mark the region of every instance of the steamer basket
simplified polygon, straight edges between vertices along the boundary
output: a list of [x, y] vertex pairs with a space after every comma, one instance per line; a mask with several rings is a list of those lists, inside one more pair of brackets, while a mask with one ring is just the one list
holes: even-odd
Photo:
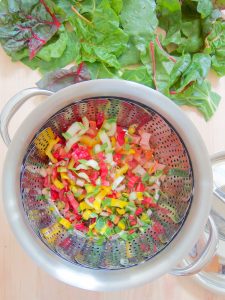
[[[188, 153], [181, 139], [171, 125], [159, 114], [152, 110], [131, 100], [117, 98], [102, 98], [98, 97], [79, 101], [64, 108], [51, 117], [42, 127], [29, 146], [25, 155], [21, 173], [21, 195], [23, 206], [29, 221], [34, 231], [48, 247], [71, 262], [80, 264], [87, 267], [113, 269], [128, 267], [143, 262], [159, 252], [170, 242], [180, 229], [186, 217], [191, 202], [193, 189], [193, 175]], [[133, 124], [137, 124], [137, 130], [142, 130], [151, 134], [150, 142], [155, 152], [155, 158], [160, 164], [165, 164], [168, 169], [179, 170], [182, 176], [167, 176], [161, 187], [162, 193], [158, 201], [159, 207], [153, 214], [152, 219], [153, 223], [146, 231], [131, 241], [124, 241], [118, 234], [101, 243], [97, 238], [86, 238], [84, 233], [74, 230], [67, 231], [57, 220], [60, 215], [54, 204], [41, 200], [37, 200], [37, 196], [41, 194], [44, 182], [39, 172], [40, 168], [47, 167], [48, 159], [43, 154], [50, 138], [49, 127], [59, 137], [71, 124], [85, 116], [90, 120], [96, 120], [97, 112], [104, 112], [105, 118], [116, 118], [118, 125], [126, 129]], [[157, 227], [166, 229], [164, 233], [157, 232]], [[165, 209], [169, 205], [171, 210]]]
[[[188, 275], [198, 272], [211, 258], [215, 250], [217, 241], [217, 233], [213, 220], [209, 218], [210, 231], [209, 240], [202, 254], [196, 262], [183, 268], [172, 268], [181, 261], [197, 241], [203, 231], [208, 218], [211, 204], [212, 178], [209, 158], [205, 147], [197, 131], [181, 110], [167, 98], [154, 90], [131, 82], [110, 79], [92, 81], [80, 83], [62, 90], [53, 95], [48, 91], [36, 89], [25, 90], [18, 94], [9, 101], [3, 110], [1, 117], [1, 133], [6, 144], [10, 145], [4, 167], [5, 175], [3, 185], [4, 202], [9, 221], [18, 240], [35, 261], [53, 276], [71, 285], [92, 290], [115, 290], [133, 286], [153, 280], [169, 271], [177, 275]], [[38, 172], [39, 168], [47, 165], [48, 161], [43, 151], [47, 144], [51, 128], [55, 134], [60, 135], [70, 124], [84, 116], [94, 121], [98, 111], [103, 111], [106, 118], [116, 117], [119, 125], [126, 129], [132, 124], [137, 124], [139, 129], [151, 133], [150, 143], [155, 150], [155, 158], [170, 169], [177, 169], [181, 173], [167, 176], [161, 187], [162, 192], [158, 201], [159, 207], [152, 216], [152, 224], [135, 239], [128, 241], [116, 235], [101, 242], [97, 239], [85, 237], [82, 233], [76, 230], [67, 230], [56, 222], [60, 212], [51, 203], [36, 199], [43, 186], [43, 181]], [[25, 120], [16, 133], [11, 143], [8, 132], [8, 124], [17, 109], [28, 99], [32, 96], [42, 94], [52, 96], [34, 110]], [[166, 230], [160, 233], [153, 224], [159, 224]], [[167, 211], [168, 205], [172, 208]]]

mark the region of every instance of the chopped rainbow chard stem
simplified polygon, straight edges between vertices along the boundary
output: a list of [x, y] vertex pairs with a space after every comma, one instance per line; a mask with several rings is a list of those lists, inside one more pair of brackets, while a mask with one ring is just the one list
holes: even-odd
[[101, 112], [97, 117], [97, 122], [82, 117], [82, 122], [75, 122], [64, 132], [50, 140], [45, 152], [49, 159], [48, 168], [42, 168], [40, 174], [44, 179], [44, 188], [37, 199], [46, 201], [55, 206], [59, 214], [58, 222], [68, 230], [79, 230], [89, 237], [104, 238], [110, 238], [116, 234], [123, 239], [135, 238], [137, 234], [142, 233], [150, 226], [161, 235], [165, 230], [162, 224], [158, 223], [159, 215], [166, 213], [171, 222], [176, 222], [179, 218], [173, 208], [166, 203], [159, 204], [162, 183], [166, 176], [186, 176], [185, 170], [174, 169], [170, 170], [166, 166], [159, 163], [154, 156], [154, 150], [151, 145], [151, 135], [136, 128], [135, 123], [126, 129], [119, 126], [116, 119], [106, 119]]

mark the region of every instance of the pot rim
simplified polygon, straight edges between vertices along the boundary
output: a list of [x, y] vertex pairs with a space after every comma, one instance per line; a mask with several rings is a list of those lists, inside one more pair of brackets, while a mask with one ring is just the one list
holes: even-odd
[[[191, 249], [197, 241], [205, 226], [211, 206], [212, 182], [212, 175], [210, 162], [206, 148], [199, 133], [188, 118], [177, 105], [160, 93], [148, 87], [132, 82], [113, 79], [100, 79], [78, 83], [61, 90], [51, 96], [30, 113], [18, 129], [9, 147], [4, 166], [3, 189], [3, 199], [8, 220], [19, 242], [25, 250], [42, 268], [55, 277], [66, 283], [83, 289], [103, 291], [117, 290], [136, 286], [153, 280], [170, 271]], [[20, 171], [25, 152], [34, 135], [47, 120], [58, 111], [71, 103], [87, 98], [99, 96], [122, 97], [140, 102], [148, 106], [163, 116], [175, 129], [182, 138], [189, 154], [192, 165], [194, 177], [194, 193], [192, 203], [187, 217], [182, 227], [174, 239], [159, 253], [154, 257], [147, 261], [131, 268], [116, 270], [100, 270], [88, 269], [71, 263], [53, 253], [34, 233], [32, 229], [27, 223], [20, 199]]]

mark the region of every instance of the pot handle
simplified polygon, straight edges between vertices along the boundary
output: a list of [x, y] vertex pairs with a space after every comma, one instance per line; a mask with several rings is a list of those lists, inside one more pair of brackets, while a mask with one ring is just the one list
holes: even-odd
[[218, 234], [217, 230], [216, 225], [211, 215], [208, 219], [209, 232], [209, 236], [205, 248], [196, 261], [190, 263], [185, 259], [184, 258], [182, 262], [184, 265], [184, 267], [176, 268], [172, 269], [169, 273], [173, 275], [179, 276], [183, 276], [192, 275], [198, 273], [212, 258], [215, 253], [217, 247], [218, 241]]
[[40, 95], [44, 95], [49, 96], [53, 94], [53, 92], [47, 90], [43, 90], [35, 87], [31, 88], [25, 89], [19, 92], [10, 99], [5, 105], [1, 113], [0, 122], [0, 127], [1, 135], [3, 140], [7, 147], [11, 142], [11, 140], [9, 134], [8, 127], [9, 123], [13, 116], [16, 112], [22, 105], [24, 103], [30, 98], [34, 96]]

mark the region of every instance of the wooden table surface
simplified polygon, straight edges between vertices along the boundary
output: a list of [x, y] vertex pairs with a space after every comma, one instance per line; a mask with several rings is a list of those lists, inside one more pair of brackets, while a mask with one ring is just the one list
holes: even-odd
[[[166, 299], [175, 300], [181, 299], [213, 300], [225, 299], [225, 296], [216, 295], [201, 287], [190, 277], [178, 278], [168, 275], [162, 277], [152, 283], [147, 284], [138, 288], [115, 292], [106, 293], [92, 292], [74, 288], [58, 281], [47, 274], [37, 266], [18, 244], [10, 229], [5, 216], [2, 201], [0, 201], [0, 300], [45, 300], [49, 299], [56, 300], [82, 300], [86, 299], [101, 300], [121, 299], [126, 300], [133, 300], [137, 299], [146, 300], [162, 300]], [[199, 130], [210, 154], [220, 151], [225, 150], [225, 78], [218, 80], [211, 76], [211, 81], [215, 89], [223, 96], [218, 110], [212, 119], [206, 123], [202, 117], [193, 110], [184, 108], [185, 111]], [[12, 63], [0, 48], [0, 110], [12, 95], [25, 88], [32, 87], [39, 78], [39, 74], [29, 69], [20, 63]], [[12, 135], [25, 117], [42, 100], [33, 98], [29, 101], [17, 112], [10, 125], [10, 131]], [[8, 150], [0, 138], [0, 168], [2, 171], [4, 158]]]

